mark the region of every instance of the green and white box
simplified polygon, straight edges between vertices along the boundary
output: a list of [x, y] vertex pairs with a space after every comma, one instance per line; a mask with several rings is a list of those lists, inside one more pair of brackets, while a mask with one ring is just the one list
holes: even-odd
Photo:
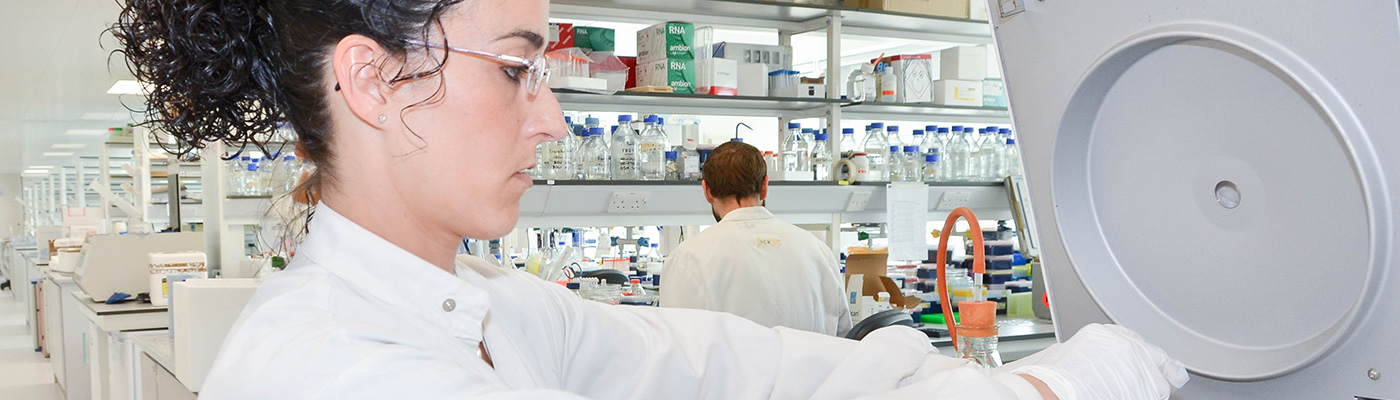
[[646, 28], [638, 32], [637, 39], [638, 64], [646, 64], [660, 60], [671, 59], [691, 60], [695, 58], [694, 54], [695, 28], [693, 24], [680, 22], [666, 22]]
[[670, 86], [674, 93], [693, 94], [696, 89], [696, 65], [694, 60], [688, 59], [664, 59], [639, 65], [637, 76], [637, 86]]

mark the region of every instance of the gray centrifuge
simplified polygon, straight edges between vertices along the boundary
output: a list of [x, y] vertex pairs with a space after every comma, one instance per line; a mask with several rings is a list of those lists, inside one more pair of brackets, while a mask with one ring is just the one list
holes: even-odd
[[1400, 197], [1400, 20], [1397, 1], [1161, 0], [991, 0], [992, 19], [1025, 166], [1055, 316], [1063, 338], [1091, 322], [1115, 322], [1132, 328], [1182, 361], [1194, 373], [1190, 384], [1174, 398], [1400, 399], [1400, 262], [1396, 258]]

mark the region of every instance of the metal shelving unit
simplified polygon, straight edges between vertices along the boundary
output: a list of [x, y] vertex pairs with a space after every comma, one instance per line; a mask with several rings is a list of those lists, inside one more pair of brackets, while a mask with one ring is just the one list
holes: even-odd
[[683, 94], [619, 92], [611, 95], [564, 91], [554, 92], [562, 107], [571, 110], [612, 112], [665, 113], [677, 113], [701, 115], [750, 116], [765, 117], [803, 118], [821, 115], [827, 107], [842, 104], [840, 99], [721, 96]]
[[915, 118], [937, 118], [940, 122], [963, 123], [982, 123], [987, 124], [1006, 123], [1010, 121], [1009, 111], [1005, 108], [983, 107], [949, 106], [926, 104], [884, 103], [868, 103], [848, 103], [842, 106], [843, 115], [852, 119], [897, 120]]

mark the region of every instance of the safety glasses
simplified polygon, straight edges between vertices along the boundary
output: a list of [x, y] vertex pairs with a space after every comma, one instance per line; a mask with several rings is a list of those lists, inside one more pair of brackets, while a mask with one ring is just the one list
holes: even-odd
[[526, 88], [530, 96], [536, 95], [541, 86], [546, 84], [550, 75], [545, 59], [542, 55], [529, 59], [514, 56], [498, 54], [442, 45], [409, 39], [404, 39], [405, 43], [456, 52], [489, 60], [508, 65], [515, 65], [524, 68], [528, 76], [525, 81]]

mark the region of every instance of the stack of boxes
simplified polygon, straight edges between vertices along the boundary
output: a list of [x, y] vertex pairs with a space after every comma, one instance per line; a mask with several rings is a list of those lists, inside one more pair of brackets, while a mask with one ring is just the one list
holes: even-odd
[[695, 28], [693, 24], [680, 22], [666, 22], [643, 29], [637, 33], [638, 54], [637, 58], [638, 68], [636, 83], [638, 87], [670, 87], [674, 93], [692, 94], [697, 90], [695, 54], [694, 48]]
[[933, 104], [944, 105], [979, 107], [983, 107], [983, 82], [986, 78], [987, 62], [986, 48], [979, 46], [961, 46], [943, 50], [940, 54], [940, 79], [933, 83]]

